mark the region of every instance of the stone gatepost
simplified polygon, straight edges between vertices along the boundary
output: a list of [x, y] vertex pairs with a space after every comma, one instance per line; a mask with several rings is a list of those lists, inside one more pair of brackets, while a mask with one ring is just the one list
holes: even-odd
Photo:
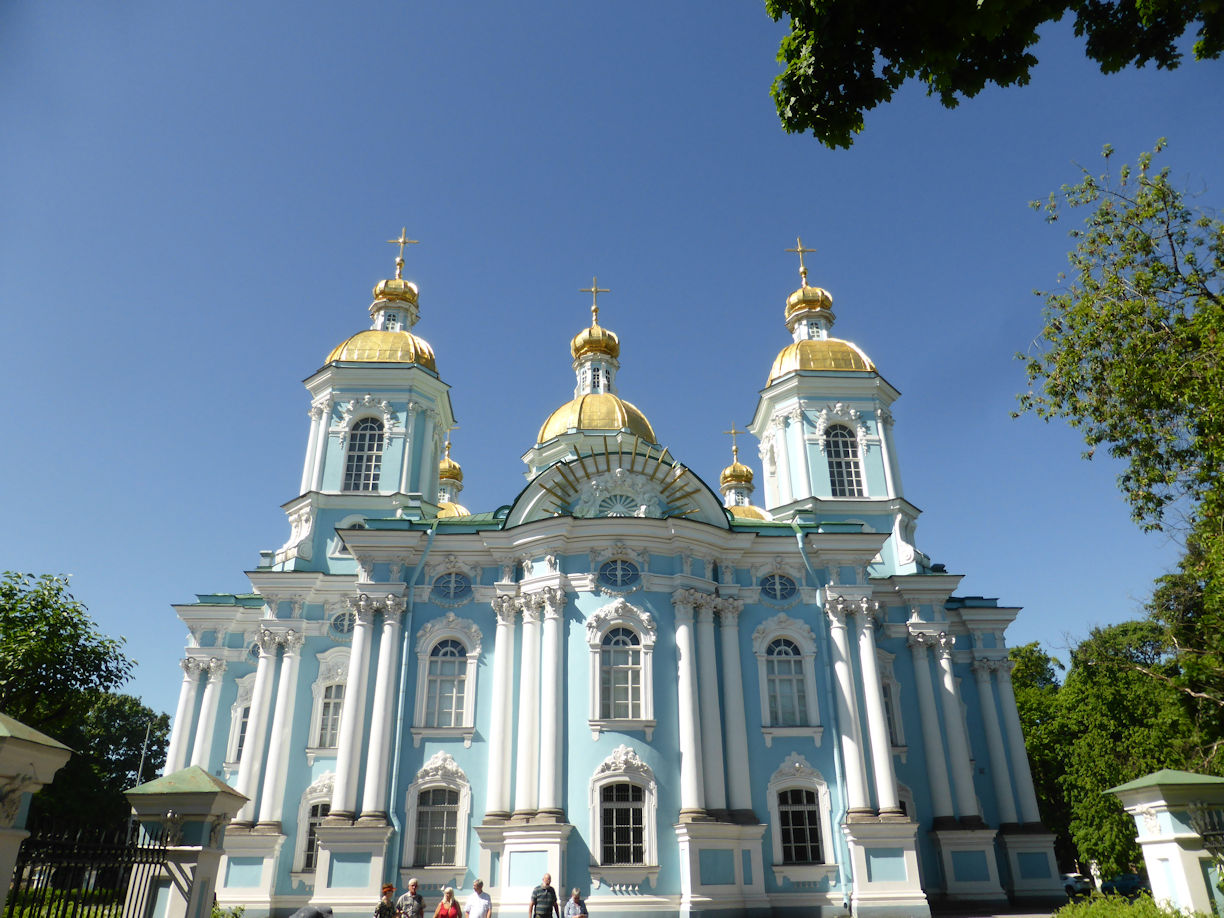
[[[193, 765], [124, 792], [141, 826], [166, 833], [166, 864], [147, 878], [148, 889], [130, 888], [124, 914], [140, 918], [155, 915], [159, 918], [209, 918], [220, 864], [225, 827], [249, 799], [198, 766]], [[136, 902], [145, 904], [139, 916], [132, 909]]]
[[20, 845], [29, 834], [24, 827], [30, 797], [51, 781], [54, 775], [70, 758], [72, 749], [4, 714], [0, 714], [0, 885], [6, 892], [10, 887]]
[[1172, 769], [1164, 769], [1106, 791], [1117, 796], [1128, 814], [1134, 818], [1154, 899], [1179, 909], [1221, 915], [1222, 896], [1215, 885], [1220, 873], [1211, 854], [1204, 847], [1203, 838], [1193, 825], [1197, 812], [1219, 812], [1224, 810], [1224, 779]]

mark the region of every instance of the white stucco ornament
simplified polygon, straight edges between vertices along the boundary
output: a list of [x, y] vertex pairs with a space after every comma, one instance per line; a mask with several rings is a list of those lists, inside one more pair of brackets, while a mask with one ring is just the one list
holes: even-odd
[[584, 483], [573, 511], [574, 516], [579, 518], [616, 517], [664, 518], [664, 505], [659, 490], [648, 477], [618, 468], [612, 471], [595, 476]]
[[417, 773], [417, 781], [428, 778], [448, 778], [453, 780], [466, 781], [466, 776], [453, 757], [444, 751], [439, 751], [430, 758]]

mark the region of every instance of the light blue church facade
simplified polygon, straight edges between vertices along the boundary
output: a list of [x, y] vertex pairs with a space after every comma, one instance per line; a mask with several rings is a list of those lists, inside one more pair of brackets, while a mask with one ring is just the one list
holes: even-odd
[[905, 498], [892, 434], [895, 391], [859, 346], [832, 336], [832, 297], [805, 281], [785, 302], [785, 338], [748, 428], [760, 445], [762, 506], [752, 505], [756, 475], [734, 455], [714, 489], [661, 445], [644, 413], [617, 395], [619, 338], [593, 319], [570, 343], [576, 387], [525, 453], [528, 486], [496, 512], [471, 513], [458, 503], [463, 473], [450, 455], [451, 398], [430, 345], [416, 334], [418, 287], [402, 278], [402, 244], [395, 277], [375, 287], [370, 327], [339, 344], [306, 382], [312, 411], [299, 495], [284, 505], [291, 535], [279, 550], [263, 552], [248, 595], [205, 595], [175, 610], [190, 631], [166, 771], [197, 763], [250, 798], [226, 833], [217, 902], [246, 906], [248, 916], [283, 915], [306, 903], [331, 906], [339, 916], [368, 916], [383, 883], [419, 878], [430, 909], [447, 884], [465, 893], [480, 876], [499, 910], [521, 910], [546, 870], [562, 893], [578, 886], [597, 915], [928, 915], [931, 901], [1056, 896], [1060, 888], [1051, 837], [1041, 826], [1011, 685], [1004, 632], [1019, 610], [955, 593], [959, 581], [914, 546], [917, 508]]

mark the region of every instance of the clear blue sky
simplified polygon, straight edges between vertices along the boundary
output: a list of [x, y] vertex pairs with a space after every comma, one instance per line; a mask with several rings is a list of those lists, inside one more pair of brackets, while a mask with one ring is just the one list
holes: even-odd
[[1077, 436], [1060, 426], [1008, 418], [1024, 376], [1015, 359], [1041, 328], [1035, 288], [1052, 286], [1065, 264], [1065, 229], [1046, 226], [1026, 205], [1099, 163], [1100, 146], [1110, 141], [1127, 160], [1167, 135], [1174, 172], [1216, 205], [1224, 200], [1224, 63], [1187, 63], [1180, 71], [1098, 75], [1065, 25], [1049, 30], [1030, 87], [990, 91], [950, 112], [913, 87], [868, 117], [866, 134], [847, 152], [781, 131], [768, 92], [782, 29], [755, 3], [362, 4], [0, 1], [0, 376], [9, 416], [0, 462], [0, 561], [6, 569], [67, 573], [105, 632], [125, 636], [139, 667], [130, 689], [158, 709], [173, 710], [185, 631], [169, 607], [200, 592], [244, 592], [259, 550], [281, 546], [289, 531], [279, 504], [296, 496], [309, 419], [302, 381], [344, 337], [366, 326], [370, 287], [393, 270], [391, 239], [404, 225], [415, 239], [405, 273], [421, 285], [420, 334], [433, 344], [460, 423], [453, 452], [467, 474], [463, 502], [476, 511], [509, 502], [523, 485], [521, 457], [549, 412], [571, 396], [568, 339], [587, 322], [591, 275], [608, 288], [600, 318], [622, 337], [621, 395], [640, 406], [674, 454], [713, 484], [730, 457], [725, 428], [748, 421], [774, 355], [785, 343], [783, 300], [797, 284], [794, 237], [815, 248], [810, 279], [833, 293], [837, 335], [859, 342], [903, 396], [894, 410], [906, 495], [921, 508], [918, 547], [966, 578], [960, 591], [1026, 607], [1008, 635], [1013, 643], [1042, 639], [1056, 650], [1091, 627], [1136, 615], [1153, 579], [1178, 557], [1177, 545], [1132, 526], [1107, 461], [1082, 462]]

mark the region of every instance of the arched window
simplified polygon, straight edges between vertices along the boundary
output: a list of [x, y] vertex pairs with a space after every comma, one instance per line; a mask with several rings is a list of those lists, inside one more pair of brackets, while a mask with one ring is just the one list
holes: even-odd
[[418, 672], [415, 712], [412, 731], [415, 746], [425, 737], [463, 738], [465, 747], [470, 747], [474, 733], [474, 715], [477, 666], [481, 651], [481, 632], [474, 622], [448, 612], [445, 616], [426, 623], [419, 633], [417, 642]]
[[815, 676], [816, 664], [816, 642], [811, 628], [804, 622], [780, 613], [760, 624], [753, 634], [754, 652], [757, 658], [761, 701], [762, 732], [767, 746], [771, 746], [774, 736], [812, 736], [819, 746], [822, 734], [817, 703]]
[[378, 489], [379, 476], [384, 440], [384, 426], [382, 421], [374, 418], [364, 418], [355, 422], [350, 430], [343, 488], [346, 491], [374, 491]]
[[337, 748], [350, 652], [349, 647], [337, 647], [317, 656], [319, 672], [312, 686], [313, 706], [307, 752], [308, 758], [312, 763], [315, 755], [333, 756]]
[[231, 708], [230, 727], [226, 750], [226, 755], [224, 767], [227, 773], [237, 769], [246, 740], [247, 727], [249, 722], [255, 677], [255, 672], [237, 679], [237, 695]]
[[330, 804], [326, 802], [313, 804], [310, 808], [307, 820], [307, 830], [303, 853], [302, 872], [313, 872], [316, 866], [318, 849], [317, 828], [326, 818], [330, 812]]
[[859, 461], [858, 442], [853, 432], [847, 427], [840, 425], [833, 425], [828, 428], [825, 435], [825, 449], [829, 468], [831, 493], [832, 497], [864, 497], [862, 474]]
[[600, 717], [604, 719], [638, 719], [641, 715], [642, 682], [641, 665], [641, 643], [636, 633], [624, 626], [608, 630], [601, 643], [600, 665], [601, 693]]
[[605, 730], [621, 732], [642, 730], [649, 741], [654, 729], [652, 661], [656, 627], [650, 614], [620, 598], [589, 616], [586, 625], [590, 657], [590, 724], [594, 738]]
[[767, 789], [774, 873], [777, 880], [788, 879], [792, 882], [817, 882], [836, 873], [830, 823], [830, 798], [827, 784], [821, 774], [798, 753], [791, 753], [771, 778]]
[[404, 861], [426, 886], [455, 885], [467, 871], [467, 848], [471, 799], [470, 782], [463, 771], [449, 754], [439, 751], [432, 756], [418, 772], [412, 785], [408, 788], [404, 840]]
[[330, 813], [330, 802], [334, 788], [334, 773], [329, 771], [320, 776], [302, 793], [298, 806], [296, 840], [293, 859], [292, 874], [297, 881], [313, 884], [314, 876], [320, 865], [320, 852], [317, 830]]
[[591, 866], [592, 877], [610, 885], [639, 885], [649, 878], [653, 884], [658, 872], [657, 835], [657, 786], [652, 769], [629, 747], [621, 744], [598, 766], [589, 786], [592, 855], [596, 863]]

